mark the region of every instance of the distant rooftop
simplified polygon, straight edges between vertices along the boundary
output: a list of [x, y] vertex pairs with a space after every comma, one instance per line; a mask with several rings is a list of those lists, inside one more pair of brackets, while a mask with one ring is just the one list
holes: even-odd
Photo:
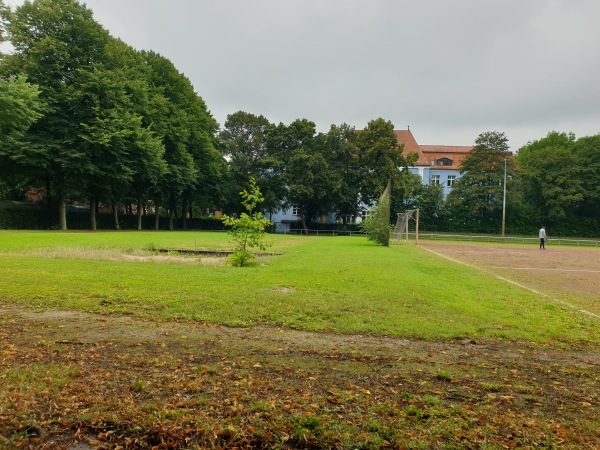
[[410, 130], [394, 130], [399, 145], [404, 145], [403, 155], [406, 157], [411, 153], [417, 153], [418, 159], [414, 166], [426, 166], [435, 169], [454, 169], [458, 170], [460, 165], [467, 155], [473, 150], [472, 146], [427, 145], [419, 145]]

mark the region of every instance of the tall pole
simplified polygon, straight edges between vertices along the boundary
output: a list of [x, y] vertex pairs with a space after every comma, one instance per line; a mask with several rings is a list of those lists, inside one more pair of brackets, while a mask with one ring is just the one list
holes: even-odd
[[415, 244], [418, 245], [419, 237], [419, 210], [417, 207], [416, 212], [416, 240]]
[[507, 170], [507, 159], [505, 155], [504, 164], [504, 176], [503, 197], [502, 218], [502, 242], [505, 242], [505, 220], [506, 198], [506, 192]]

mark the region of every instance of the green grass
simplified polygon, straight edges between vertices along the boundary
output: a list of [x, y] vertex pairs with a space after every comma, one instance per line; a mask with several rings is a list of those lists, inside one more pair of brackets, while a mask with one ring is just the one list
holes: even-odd
[[597, 320], [561, 308], [532, 293], [488, 276], [476, 270], [441, 259], [409, 244], [387, 248], [374, 245], [362, 237], [330, 237], [268, 236], [273, 243], [272, 251], [283, 255], [259, 260], [258, 266], [247, 268], [220, 266], [180, 264], [176, 262], [135, 262], [106, 257], [106, 253], [142, 252], [150, 248], [203, 249], [230, 249], [232, 245], [227, 234], [216, 232], [50, 232], [1, 231], [0, 239], [0, 303], [43, 308], [72, 309], [105, 313], [129, 314], [158, 319], [181, 319], [213, 322], [233, 326], [264, 324], [310, 330], [425, 338], [494, 337], [516, 339], [600, 342], [600, 334]]

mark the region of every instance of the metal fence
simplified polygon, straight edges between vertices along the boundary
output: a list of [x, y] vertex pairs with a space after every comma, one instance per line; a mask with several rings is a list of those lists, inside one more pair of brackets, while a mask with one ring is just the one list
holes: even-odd
[[[539, 243], [539, 238], [530, 236], [526, 237], [522, 236], [506, 236], [467, 234], [437, 234], [425, 233], [419, 232], [419, 240], [432, 240], [480, 242], [525, 244], [534, 243]], [[590, 247], [600, 247], [600, 240], [577, 238], [564, 238], [553, 238], [546, 241], [553, 245], [583, 246]], [[413, 234], [412, 238], [415, 239]]]
[[279, 233], [282, 234], [297, 234], [323, 236], [356, 236], [366, 234], [362, 231], [338, 230], [321, 230], [311, 229], [305, 230], [302, 228], [297, 229], [287, 229]]
[[[528, 236], [505, 236], [474, 234], [459, 234], [431, 233], [419, 232], [419, 240], [480, 242], [497, 243], [528, 244], [534, 244], [539, 243], [539, 238]], [[301, 228], [295, 229], [288, 229], [282, 232], [282, 234], [293, 234], [319, 236], [365, 236], [364, 231], [334, 230], [319, 230], [313, 229], [305, 230]], [[600, 247], [600, 240], [577, 238], [561, 238], [548, 239], [549, 245], [557, 245], [591, 247]], [[415, 238], [414, 233], [409, 233], [408, 240], [413, 242]]]

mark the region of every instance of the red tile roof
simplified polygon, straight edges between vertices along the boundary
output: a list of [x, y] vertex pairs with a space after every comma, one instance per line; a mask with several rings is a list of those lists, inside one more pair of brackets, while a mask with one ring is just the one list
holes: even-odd
[[399, 145], [404, 145], [404, 149], [403, 154], [406, 157], [410, 153], [418, 153], [418, 159], [415, 165], [428, 165], [427, 160], [416, 141], [410, 130], [394, 130]]
[[[458, 169], [461, 163], [464, 159], [472, 150], [473, 146], [455, 146], [433, 145], [418, 145], [410, 130], [393, 130], [396, 136], [400, 145], [404, 145], [403, 155], [406, 157], [409, 153], [417, 153], [419, 157], [414, 166], [427, 166], [433, 169]], [[447, 158], [452, 162], [451, 165], [438, 165], [438, 161], [443, 158]]]

